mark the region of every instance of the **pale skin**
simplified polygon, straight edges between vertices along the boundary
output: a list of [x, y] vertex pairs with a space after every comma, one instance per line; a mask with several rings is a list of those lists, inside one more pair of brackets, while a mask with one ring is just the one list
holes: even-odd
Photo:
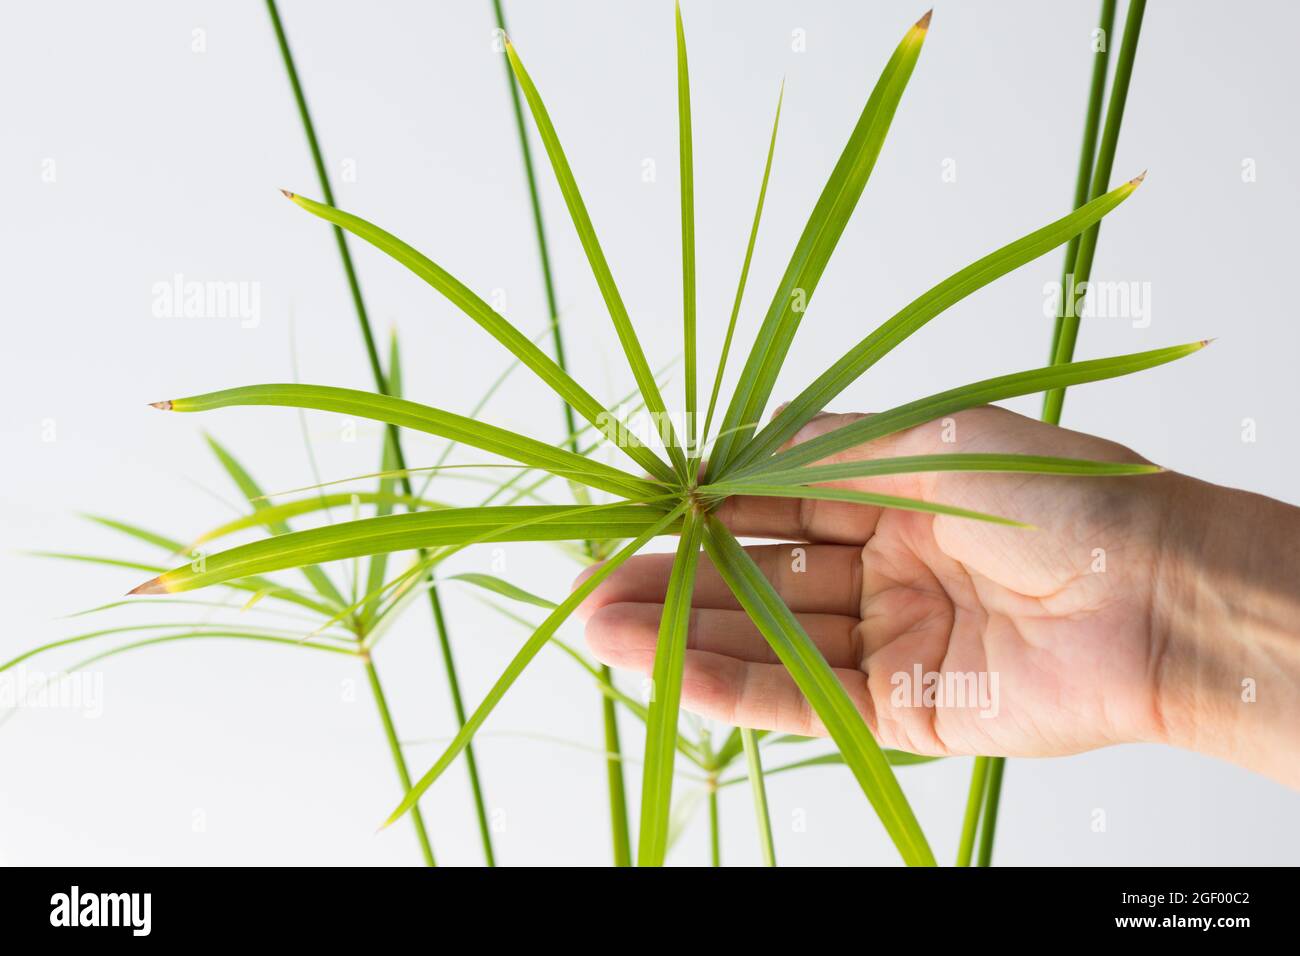
[[[835, 486], [917, 498], [1010, 517], [1036, 526], [1028, 531], [957, 518], [806, 499], [732, 498], [716, 514], [736, 535], [784, 542], [746, 548], [825, 656], [883, 746], [929, 755], [1054, 756], [1128, 742], [1162, 743], [1212, 754], [1300, 789], [1300, 509], [1260, 496], [1204, 483], [1176, 473], [1109, 478], [940, 472], [836, 482]], [[700, 561], [683, 675], [682, 707], [726, 724], [808, 735], [825, 733], [815, 714], [706, 558]], [[1114, 461], [1144, 460], [1120, 445], [995, 408], [979, 408], [854, 449], [827, 461], [954, 452], [1008, 452]], [[612, 574], [580, 608], [591, 653], [610, 666], [650, 674], [672, 554], [634, 557]], [[996, 716], [972, 700], [965, 706], [901, 705], [894, 691], [919, 663], [923, 673], [996, 673]], [[795, 444], [847, 424], [859, 415], [823, 415], [800, 430]]]

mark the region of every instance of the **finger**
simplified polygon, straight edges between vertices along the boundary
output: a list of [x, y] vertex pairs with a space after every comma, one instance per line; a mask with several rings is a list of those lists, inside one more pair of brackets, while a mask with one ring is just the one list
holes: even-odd
[[[746, 551], [792, 611], [852, 615], [859, 614], [861, 587], [861, 548], [836, 545], [808, 545], [804, 546], [766, 545], [746, 547]], [[616, 603], [662, 603], [675, 559], [674, 553], [636, 556], [621, 565], [580, 605], [577, 613], [581, 619], [587, 619], [602, 607]], [[706, 557], [701, 557], [696, 576], [692, 602], [695, 607], [739, 609], [740, 605], [721, 576]], [[589, 569], [579, 579], [579, 583], [593, 571]]]
[[[825, 726], [783, 665], [756, 663], [699, 650], [687, 650], [684, 661], [681, 706], [693, 714], [731, 725], [806, 736], [826, 736]], [[918, 754], [947, 755], [951, 749], [935, 735], [933, 707], [895, 707], [888, 701], [894, 689], [886, 672], [869, 678], [863, 671], [853, 668], [833, 668], [833, 672], [880, 745]]]
[[[652, 667], [664, 605], [647, 603], [615, 603], [601, 608], [587, 623], [586, 640], [594, 656], [603, 663], [616, 667], [636, 670], [648, 662]], [[687, 647], [757, 663], [779, 663], [779, 658], [744, 611], [696, 607], [689, 617]], [[797, 615], [801, 625], [829, 663], [836, 667], [857, 668], [863, 663], [863, 651], [857, 637], [858, 617], [843, 615], [811, 613]]]
[[[741, 661], [735, 658], [703, 651], [688, 650], [684, 662], [681, 705], [690, 712], [731, 725], [808, 736], [826, 736], [826, 728], [783, 665]], [[857, 669], [836, 668], [834, 672], [855, 706], [866, 717], [869, 727], [874, 724], [874, 712], [866, 676]]]
[[859, 546], [874, 533], [881, 509], [856, 503], [800, 498], [767, 497], [736, 495], [726, 499], [715, 512], [720, 521], [735, 535], [739, 536]]

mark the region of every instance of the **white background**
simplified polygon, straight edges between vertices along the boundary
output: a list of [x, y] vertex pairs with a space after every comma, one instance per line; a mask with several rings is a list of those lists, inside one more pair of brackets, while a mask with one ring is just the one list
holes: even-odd
[[[203, 428], [225, 441], [272, 490], [311, 482], [295, 413], [270, 409], [164, 416], [146, 402], [240, 384], [291, 380], [290, 319], [294, 316], [302, 380], [368, 389], [369, 377], [329, 228], [282, 200], [278, 187], [320, 194], [264, 6], [248, 2], [10, 4], [0, 36], [0, 262], [4, 262], [5, 322], [0, 356], [2, 657], [93, 627], [168, 618], [158, 609], [69, 621], [61, 616], [114, 598], [141, 579], [138, 573], [30, 558], [23, 549], [78, 550], [154, 561], [148, 549], [78, 519], [77, 511], [107, 514], [186, 538], [232, 516], [237, 495], [202, 444]], [[1297, 135], [1294, 4], [1156, 1], [1147, 12], [1114, 181], [1151, 170], [1144, 187], [1103, 227], [1094, 277], [1151, 283], [1151, 327], [1110, 319], [1085, 325], [1078, 355], [1093, 357], [1218, 336], [1213, 348], [1177, 365], [1070, 393], [1065, 423], [1128, 443], [1156, 462], [1296, 502], [1294, 275]], [[104, 663], [104, 716], [24, 711], [0, 728], [0, 863], [415, 863], [419, 858], [408, 826], [373, 833], [400, 793], [360, 671], [344, 658], [235, 642], [191, 642], [134, 652]], [[872, 179], [821, 285], [774, 397], [786, 399], [874, 325], [954, 269], [1065, 212], [1072, 193], [1097, 3], [943, 2]], [[531, 335], [543, 329], [544, 307], [515, 135], [488, 1], [453, 3], [286, 3], [282, 9], [341, 203], [417, 245], [482, 294], [506, 290], [509, 316]], [[687, 2], [684, 8], [693, 75], [702, 352], [714, 356], [729, 311], [781, 77], [787, 82], [780, 140], [740, 332], [744, 347], [877, 73], [923, 3]], [[509, 2], [512, 35], [549, 105], [626, 300], [656, 366], [678, 355], [680, 318], [674, 59], [671, 3]], [[1010, 763], [996, 860], [1007, 864], [1294, 863], [1300, 853], [1297, 795], [1240, 769], [1187, 753], [1137, 745], [1063, 759]], [[503, 864], [570, 864], [608, 861], [603, 763], [589, 751], [536, 739], [537, 734], [598, 746], [600, 703], [586, 678], [557, 653], [543, 654], [485, 728], [478, 747]], [[839, 399], [844, 409], [880, 408], [963, 382], [1042, 364], [1050, 335], [1042, 288], [1061, 268], [1055, 252], [971, 297], [922, 331]], [[499, 347], [399, 265], [353, 243], [376, 329], [401, 328], [411, 397], [464, 413], [506, 363]], [[845, 770], [819, 769], [770, 781], [778, 854], [788, 864], [894, 863], [896, 855]], [[598, 396], [623, 394], [631, 381], [548, 169], [540, 172], [573, 368]], [[401, 728], [420, 772], [454, 728], [425, 607], [414, 605], [376, 654]], [[153, 318], [151, 287], [174, 276], [261, 283], [261, 323]], [[476, 702], [525, 635], [451, 589], [446, 593], [467, 700]], [[941, 859], [955, 847], [970, 760], [903, 769], [903, 783]], [[472, 865], [480, 858], [461, 764], [424, 801], [441, 862]], [[516, 374], [482, 416], [491, 422], [559, 438], [558, 402], [526, 374]], [[337, 418], [312, 414], [308, 423], [326, 478], [374, 470], [378, 430], [342, 442]], [[510, 546], [508, 574], [535, 592], [562, 595], [574, 568], [548, 548]], [[722, 797], [724, 861], [757, 861], [749, 794], [735, 787]], [[672, 856], [680, 864], [708, 858], [702, 814]], [[412, 464], [431, 464], [438, 444], [409, 437]], [[438, 493], [468, 503], [476, 487], [448, 481]], [[458, 569], [489, 570], [482, 548], [458, 559]], [[622, 721], [630, 755], [640, 754], [631, 719]], [[1244, 418], [1257, 422], [1258, 441], [1242, 442]], [[791, 51], [793, 30], [806, 30], [807, 52]], [[957, 182], [941, 181], [943, 160], [956, 160]], [[657, 182], [642, 182], [644, 159], [657, 162]], [[80, 653], [32, 662], [52, 669]]]

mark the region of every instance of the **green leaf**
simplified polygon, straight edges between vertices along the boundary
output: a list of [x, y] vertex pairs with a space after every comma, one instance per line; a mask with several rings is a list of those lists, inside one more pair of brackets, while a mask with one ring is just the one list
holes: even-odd
[[449, 576], [446, 580], [456, 580], [465, 582], [516, 601], [551, 610], [558, 606], [554, 602], [531, 593], [513, 584], [498, 577], [480, 573], [468, 572]]
[[753, 475], [790, 469], [823, 459], [851, 448], [962, 410], [1048, 389], [1075, 385], [1117, 377], [1161, 365], [1195, 353], [1209, 343], [1203, 341], [1107, 358], [1052, 366], [991, 378], [932, 395], [863, 419], [790, 448], [727, 478], [733, 482]]
[[931, 15], [926, 14], [904, 37], [884, 69], [804, 229], [758, 333], [721, 426], [721, 433], [710, 458], [709, 476], [720, 474], [748, 439], [763, 410], [805, 310], [869, 178], [922, 47]]
[[159, 636], [118, 646], [101, 652], [82, 660], [67, 668], [64, 672], [71, 672], [126, 651], [178, 641], [200, 639], [247, 640], [336, 653], [348, 656], [358, 656], [355, 649], [296, 638], [288, 638], [259, 633], [245, 633], [214, 630], [196, 630], [188, 632]]
[[[1118, 207], [1136, 189], [1141, 179], [1135, 179], [1044, 227], [1006, 245], [945, 279], [890, 318], [858, 343], [791, 401], [730, 464], [738, 470], [776, 450], [869, 368], [943, 311], [989, 283], [1068, 241]], [[762, 412], [761, 407], [752, 410], [755, 417]]]
[[[542, 350], [462, 283], [414, 248], [377, 226], [355, 215], [292, 193], [285, 193], [292, 201], [305, 210], [354, 234], [387, 253], [445, 296], [541, 378], [551, 389], [606, 435], [618, 425], [617, 419]], [[622, 435], [617, 445], [644, 468], [664, 481], [673, 477], [662, 461], [624, 428], [618, 428]]]
[[711, 426], [717, 403], [736, 326], [754, 250], [772, 165], [784, 91], [784, 81], [781, 86], [756, 208], [731, 313], [719, 359], [703, 428], [700, 434], [700, 443], [702, 447], [707, 445], [711, 432]]
[[[245, 610], [238, 605], [228, 601], [187, 598], [146, 597], [134, 599], [127, 598], [105, 603], [65, 615], [67, 619], [74, 619], [126, 607], [132, 608], [166, 606], [172, 605], [202, 607], [220, 611], [237, 611], [242, 615]], [[319, 622], [316, 616], [297, 613], [291, 611], [259, 605], [246, 609], [257, 614], [263, 614], [315, 625]], [[159, 566], [158, 571], [165, 570]]]
[[438, 761], [424, 774], [389, 817], [383, 826], [390, 825], [415, 806], [421, 796], [438, 778], [470, 742], [477, 731], [514, 682], [560, 626], [587, 596], [615, 570], [653, 538], [668, 531], [681, 516], [686, 506], [681, 505], [645, 530], [581, 584], [551, 613], [514, 658], [475, 711], [464, 724]]
[[[518, 359], [514, 359], [493, 381], [476, 402], [466, 417], [477, 420], [488, 403], [505, 383], [513, 371], [522, 364]], [[432, 469], [430, 469], [420, 490], [419, 495], [424, 496], [433, 480], [458, 446], [456, 442], [448, 442], [442, 450]], [[571, 437], [562, 442], [553, 443], [577, 452]], [[546, 335], [545, 331], [532, 340], [535, 344]], [[568, 417], [571, 418], [571, 409], [565, 404], [564, 409]]]
[[[249, 577], [223, 582], [224, 587], [269, 597], [312, 610], [327, 617], [336, 613], [336, 609], [309, 596], [265, 578]], [[39, 551], [27, 552], [33, 556], [60, 560], [81, 562], [157, 574], [165, 570], [162, 566], [109, 557], [76, 553]]]
[[699, 557], [703, 525], [693, 510], [684, 517], [679, 545], [666, 590], [652, 677], [653, 696], [650, 703], [646, 734], [638, 860], [638, 866], [662, 866], [667, 851], [672, 799], [673, 769], [678, 731], [682, 677], [695, 578]]
[[447, 504], [390, 492], [371, 492], [357, 491], [314, 495], [277, 504], [268, 504], [253, 513], [222, 524], [204, 533], [192, 542], [193, 548], [240, 531], [289, 518], [337, 507], [366, 504], [375, 504], [380, 517], [391, 512], [392, 505], [397, 504], [428, 510], [439, 510], [449, 508]]
[[[1019, 454], [950, 453], [946, 454], [906, 456], [843, 462], [776, 471], [764, 470], [720, 484], [728, 488], [740, 488], [753, 483], [776, 485], [792, 485], [902, 474], [934, 472], [1002, 472], [1082, 476], [1119, 476], [1158, 473], [1163, 468], [1148, 464], [1109, 462]], [[702, 486], [700, 491], [708, 493], [713, 486]]]
[[506, 51], [511, 67], [528, 104], [590, 266], [615, 327], [616, 332], [646, 406], [656, 421], [661, 422], [669, 456], [680, 473], [685, 471], [685, 461], [660, 391], [615, 282], [557, 134], [541, 97], [512, 44], [507, 40]]
[[[846, 764], [842, 753], [833, 752], [770, 768], [763, 770], [766, 776], [817, 766], [837, 766]], [[883, 753], [890, 766], [908, 766], [919, 765], [945, 759], [941, 757], [920, 755], [893, 749], [882, 749]], [[720, 787], [730, 786], [745, 782], [749, 779], [747, 775], [724, 779], [719, 782]]]
[[398, 514], [343, 523], [301, 531], [241, 545], [168, 572], [138, 587], [131, 593], [146, 594], [185, 591], [280, 569], [380, 553], [484, 542], [563, 540], [635, 535], [662, 521], [664, 512], [643, 504], [618, 504], [590, 506], [524, 506], [482, 507]]
[[[263, 500], [264, 492], [238, 460], [211, 435], [205, 434], [205, 440], [223, 468], [254, 509], [253, 517], [262, 519], [258, 523], [265, 527], [273, 536], [290, 532], [290, 526], [280, 517], [269, 517], [266, 512], [270, 502]], [[311, 585], [324, 600], [335, 605], [341, 605], [345, 603], [342, 595], [322, 569], [316, 566], [308, 565], [300, 569]]]
[[283, 407], [310, 408], [364, 418], [441, 436], [565, 477], [576, 478], [591, 486], [625, 497], [643, 497], [659, 493], [659, 486], [602, 463], [504, 429], [407, 400], [355, 390], [324, 386], [283, 384], [270, 384], [235, 388], [159, 403], [164, 410], [195, 412], [225, 407], [261, 405]]
[[704, 547], [726, 583], [780, 659], [825, 726], [903, 858], [910, 865], [935, 865], [935, 859], [918, 823], [881, 750], [838, 678], [791, 612], [757, 566], [726, 528], [710, 517]]
[[55, 649], [77, 644], [107, 636], [142, 631], [193, 628], [186, 633], [197, 636], [247, 638], [272, 641], [350, 654], [356, 653], [353, 647], [311, 642], [296, 632], [248, 626], [228, 625], [210, 627], [203, 623], [182, 623], [136, 624], [85, 632], [34, 647], [6, 661], [0, 662], [0, 673], [37, 655]]
[[[395, 328], [390, 337], [389, 359], [386, 377], [389, 395], [399, 398], [403, 397], [403, 380], [400, 345]], [[380, 553], [370, 557], [365, 588], [366, 594], [374, 594], [381, 590], [386, 577], [388, 553]], [[386, 428], [382, 433], [380, 473], [388, 473], [399, 468], [399, 457], [394, 440], [394, 430]], [[382, 498], [396, 493], [397, 479], [387, 474], [381, 474], [378, 483], [378, 494], [382, 497], [376, 502], [376, 517], [392, 513], [392, 504]], [[378, 610], [379, 603], [377, 598], [366, 602], [360, 613], [362, 622], [371, 623]], [[431, 472], [418, 496], [423, 498], [430, 482], [436, 472]]]
[[709, 490], [726, 495], [742, 494], [760, 497], [776, 497], [838, 501], [892, 509], [958, 517], [1026, 529], [1030, 526], [1011, 519], [947, 505], [903, 497], [844, 489], [795, 484], [791, 485], [746, 484], [738, 482], [734, 484], [724, 483], [708, 486]]
[[[622, 692], [604, 673], [604, 669], [591, 663], [579, 652], [570, 645], [552, 636], [551, 644], [560, 650], [593, 678], [604, 696], [622, 705], [643, 723], [649, 720], [649, 712], [647, 707]], [[676, 740], [676, 749], [702, 770], [708, 770], [704, 756], [696, 746], [679, 733]], [[484, 600], [484, 604], [511, 620], [531, 631], [536, 630], [538, 625], [523, 618], [493, 602]]]
[[82, 514], [86, 519], [140, 540], [164, 550], [171, 554], [178, 554], [185, 550], [184, 544], [178, 540], [156, 533], [138, 526], [107, 517], [91, 514]]
[[679, 133], [679, 171], [681, 204], [685, 402], [688, 458], [696, 455], [697, 374], [696, 311], [696, 271], [695, 248], [693, 157], [689, 75], [687, 53], [680, 3], [675, 8]]

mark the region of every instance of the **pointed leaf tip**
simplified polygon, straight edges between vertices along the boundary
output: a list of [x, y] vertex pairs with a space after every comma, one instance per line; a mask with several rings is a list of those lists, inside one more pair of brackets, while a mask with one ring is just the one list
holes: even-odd
[[295, 198], [295, 194], [293, 192], [286, 189], [281, 189], [280, 191], [283, 196], [291, 200]]
[[915, 25], [916, 28], [922, 30], [928, 30], [933, 12], [933, 7], [919, 19]]
[[164, 401], [149, 403], [151, 407], [165, 411], [170, 411], [173, 407], [173, 402], [169, 399]]
[[138, 595], [147, 595], [167, 593], [167, 589], [161, 582], [161, 577], [156, 577], [138, 586], [127, 592], [127, 596]]
[[1130, 184], [1136, 187], [1142, 183], [1147, 173], [1147, 169], [1143, 171], [1131, 180], [1130, 179]]

